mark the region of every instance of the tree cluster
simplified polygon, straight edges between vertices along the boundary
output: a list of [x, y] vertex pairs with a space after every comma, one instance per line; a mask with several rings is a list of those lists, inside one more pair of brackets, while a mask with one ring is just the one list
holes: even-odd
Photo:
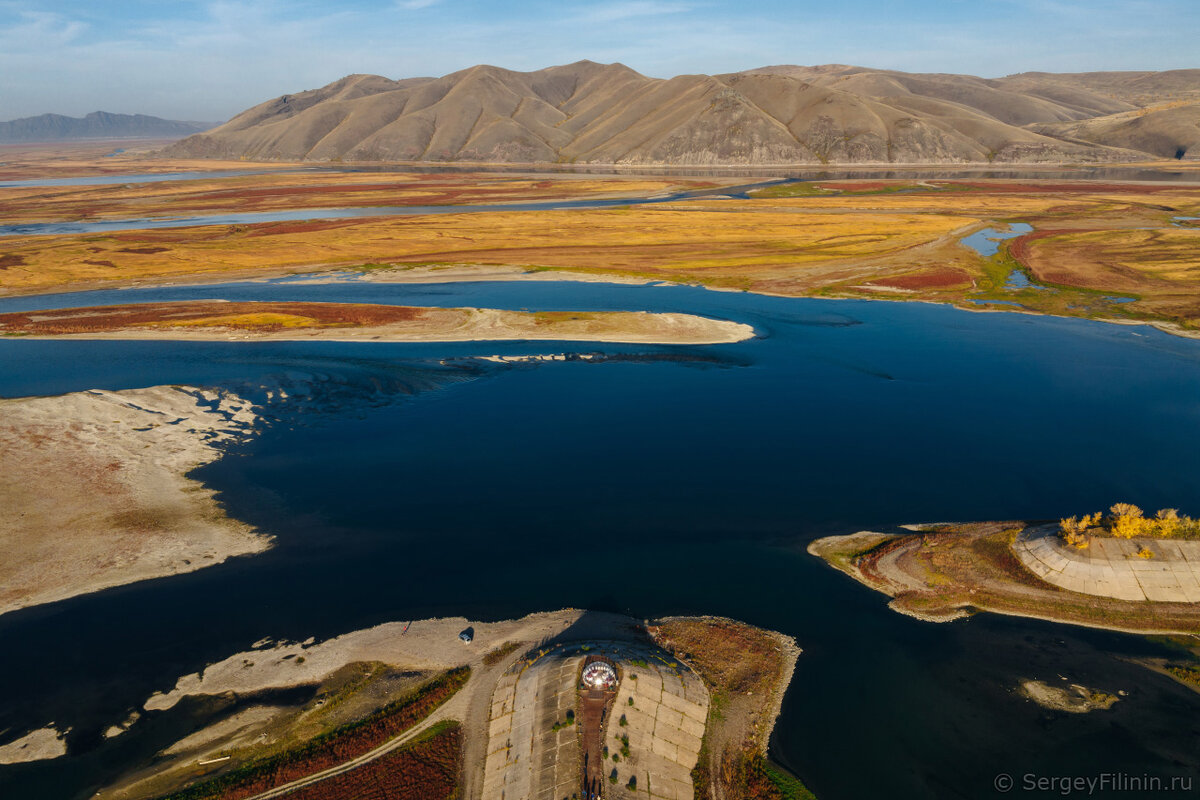
[[1172, 538], [1200, 538], [1200, 520], [1180, 515], [1178, 509], [1168, 508], [1158, 510], [1153, 517], [1148, 517], [1142, 509], [1135, 505], [1127, 503], [1117, 503], [1110, 507], [1108, 516], [1098, 512], [1060, 520], [1060, 533], [1066, 543], [1081, 548], [1087, 547], [1089, 536], [1098, 535], [1129, 539], [1137, 537]]

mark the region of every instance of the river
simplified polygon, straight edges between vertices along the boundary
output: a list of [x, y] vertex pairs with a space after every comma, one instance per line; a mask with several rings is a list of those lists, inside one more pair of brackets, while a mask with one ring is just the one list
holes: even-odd
[[[1200, 769], [1199, 696], [1126, 660], [1131, 656], [1167, 653], [1166, 645], [1147, 638], [989, 615], [937, 626], [894, 614], [877, 595], [804, 553], [805, 543], [818, 535], [932, 520], [1051, 518], [1104, 508], [1118, 500], [1200, 512], [1200, 343], [1145, 328], [912, 303], [779, 298], [685, 287], [549, 282], [394, 285], [347, 279], [321, 284], [295, 280], [0, 299], [0, 310], [195, 298], [349, 301], [548, 310], [619, 309], [690, 312], [751, 323], [760, 337], [737, 344], [703, 347], [510, 342], [436, 344], [0, 341], [0, 396], [179, 383], [228, 386], [266, 403], [267, 387], [286, 386], [293, 400], [267, 405], [263, 432], [197, 473], [234, 515], [278, 536], [278, 546], [265, 554], [0, 617], [0, 730], [70, 725], [72, 754], [57, 761], [0, 768], [0, 798], [85, 798], [123, 761], [151, 754], [179, 729], [153, 715], [110, 743], [97, 734], [177, 678], [263, 639], [322, 638], [387, 621], [457, 614], [493, 620], [567, 606], [619, 611], [641, 618], [672, 614], [723, 614], [791, 634], [803, 649], [772, 744], [772, 755], [799, 774], [821, 798], [990, 798], [996, 776], [1193, 775]], [[1044, 711], [1014, 692], [1021, 679], [1128, 692], [1111, 711], [1072, 715]], [[596, 360], [498, 364], [476, 356], [600, 352]]]

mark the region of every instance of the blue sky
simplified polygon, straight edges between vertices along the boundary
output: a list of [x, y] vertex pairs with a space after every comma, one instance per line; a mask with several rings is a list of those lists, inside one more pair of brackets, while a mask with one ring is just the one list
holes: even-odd
[[1029, 70], [1171, 69], [1200, 67], [1200, 1], [1187, 0], [945, 0], [935, 3], [906, 0], [861, 0], [851, 3], [804, 0], [616, 0], [596, 2], [529, 0], [484, 3], [477, 0], [241, 0], [40, 0], [0, 0], [0, 120], [49, 112], [77, 115], [98, 109], [206, 121], [222, 120], [264, 99], [320, 86], [356, 71], [394, 78], [443, 74], [482, 62], [524, 71], [584, 59], [622, 62], [650, 76], [735, 71], [770, 64], [845, 63], [912, 71], [959, 72], [994, 77]]

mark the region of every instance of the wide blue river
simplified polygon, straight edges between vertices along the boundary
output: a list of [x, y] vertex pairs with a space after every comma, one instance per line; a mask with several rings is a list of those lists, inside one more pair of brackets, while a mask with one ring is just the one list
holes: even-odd
[[[195, 475], [217, 490], [229, 513], [279, 537], [273, 551], [182, 576], [150, 581], [0, 617], [0, 731], [22, 731], [51, 722], [72, 727], [71, 755], [57, 761], [0, 768], [0, 798], [86, 798], [123, 763], [147, 757], [189, 728], [178, 716], [152, 715], [113, 741], [98, 736], [157, 690], [262, 638], [326, 637], [386, 621], [455, 614], [494, 620], [568, 606], [625, 612], [638, 617], [698, 613], [730, 616], [791, 634], [804, 649], [771, 748], [822, 798], [992, 798], [997, 775], [1023, 776], [1196, 775], [1200, 765], [1200, 696], [1128, 660], [1171, 653], [1166, 641], [990, 615], [937, 626], [892, 613], [884, 597], [859, 586], [804, 552], [814, 536], [921, 521], [1057, 517], [1104, 508], [1118, 500], [1200, 514], [1200, 344], [1145, 328], [909, 303], [786, 299], [694, 288], [549, 282], [391, 285], [346, 280], [320, 285], [284, 281], [2, 300], [0, 310], [186, 298], [327, 300], [510, 308], [684, 311], [750, 323], [760, 335], [743, 343], [708, 347], [539, 343], [442, 344], [51, 342], [0, 339], [0, 397], [178, 384], [227, 386], [263, 401], [268, 387], [286, 387], [293, 400], [265, 405], [263, 431]], [[1127, 693], [1110, 711], [1074, 715], [1045, 711], [1014, 691], [1027, 678]], [[477, 355], [603, 353], [596, 359], [499, 365]]]

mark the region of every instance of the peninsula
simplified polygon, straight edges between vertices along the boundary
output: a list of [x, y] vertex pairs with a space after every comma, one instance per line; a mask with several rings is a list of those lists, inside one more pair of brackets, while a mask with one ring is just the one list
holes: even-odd
[[[610, 799], [756, 797], [772, 800], [813, 797], [796, 779], [766, 759], [766, 746], [800, 651], [791, 637], [732, 620], [712, 617], [677, 617], [645, 622], [615, 614], [567, 609], [502, 622], [474, 622], [460, 617], [389, 623], [320, 641], [263, 641], [179, 680], [108, 729], [102, 749], [139, 749], [168, 719], [191, 715], [191, 734], [158, 744], [159, 755], [136, 765], [95, 795], [99, 800], [239, 800], [280, 796], [340, 800], [371, 786], [423, 799], [582, 795], [591, 787]], [[49, 727], [25, 735], [29, 757], [55, 758], [55, 728]]]
[[232, 392], [164, 386], [118, 392], [88, 391], [57, 396], [0, 400], [0, 495], [6, 509], [0, 520], [0, 614], [136, 581], [193, 571], [237, 556], [261, 552], [270, 546], [271, 538], [227, 517], [208, 489], [186, 475], [194, 468], [219, 458], [224, 445], [253, 435], [257, 419], [254, 406]]
[[892, 597], [889, 605], [896, 611], [930, 621], [946, 621], [985, 611], [1130, 632], [1195, 634], [1200, 632], [1200, 540], [1194, 539], [1196, 523], [1168, 508], [1155, 520], [1144, 518], [1140, 509], [1128, 504], [1115, 504], [1110, 516], [1090, 515], [1057, 523], [995, 522], [909, 526], [911, 533], [897, 534], [866, 532], [816, 539], [807, 550], [866, 586]]

